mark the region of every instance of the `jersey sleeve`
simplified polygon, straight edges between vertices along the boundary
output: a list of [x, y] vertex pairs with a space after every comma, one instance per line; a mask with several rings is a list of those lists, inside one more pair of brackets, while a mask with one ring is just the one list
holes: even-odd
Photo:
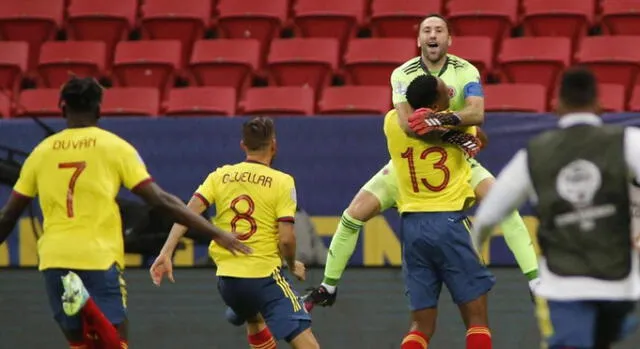
[[37, 152], [32, 152], [27, 158], [22, 166], [18, 180], [14, 186], [13, 190], [16, 194], [24, 196], [34, 198], [37, 194], [37, 186], [36, 177], [37, 173], [36, 166], [38, 154]]
[[201, 185], [199, 186], [194, 194], [194, 196], [198, 197], [207, 206], [211, 206], [215, 201], [216, 197], [215, 193], [216, 173], [215, 171], [210, 173]]
[[297, 196], [296, 192], [294, 179], [290, 176], [286, 176], [286, 179], [281, 183], [280, 191], [276, 205], [276, 210], [277, 220], [280, 222], [292, 222], [293, 224], [297, 206]]
[[406, 95], [407, 88], [411, 81], [409, 79], [408, 75], [402, 71], [400, 67], [394, 70], [391, 75], [390, 82], [392, 90], [392, 101], [394, 106], [401, 103], [407, 102]]
[[480, 74], [477, 68], [470, 63], [469, 62], [459, 75], [459, 79], [461, 79], [460, 84], [464, 86], [463, 89], [463, 95], [465, 99], [469, 97], [484, 97], [484, 93], [482, 87]]
[[137, 151], [133, 146], [123, 140], [119, 150], [119, 170], [122, 182], [125, 187], [130, 190], [134, 190], [136, 188], [153, 180], [147, 170], [146, 165]]

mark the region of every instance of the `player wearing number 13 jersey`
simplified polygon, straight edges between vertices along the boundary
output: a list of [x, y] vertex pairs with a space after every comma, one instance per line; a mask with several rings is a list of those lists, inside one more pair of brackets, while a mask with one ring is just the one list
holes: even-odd
[[7, 238], [24, 209], [34, 197], [38, 196], [44, 219], [43, 235], [38, 242], [39, 268], [43, 274], [51, 308], [71, 347], [78, 349], [109, 348], [127, 348], [126, 292], [122, 272], [124, 266], [124, 253], [122, 223], [115, 199], [121, 186], [125, 186], [150, 204], [165, 211], [178, 221], [195, 229], [205, 232], [228, 248], [245, 252], [250, 251], [232, 235], [212, 226], [207, 220], [191, 212], [180, 199], [164, 191], [153, 182], [142, 160], [133, 146], [117, 136], [98, 127], [103, 88], [92, 78], [73, 78], [61, 89], [60, 104], [68, 128], [42, 141], [25, 161], [11, 197], [0, 213], [0, 244]]
[[[295, 236], [293, 228], [296, 205], [296, 192], [293, 178], [289, 175], [269, 167], [276, 152], [275, 130], [272, 119], [259, 117], [246, 122], [243, 126], [242, 147], [247, 156], [244, 162], [220, 167], [210, 174], [196, 191], [188, 205], [196, 212], [201, 213], [210, 205], [215, 205], [215, 224], [233, 232], [254, 251], [251, 255], [234, 255], [212, 242], [209, 248], [209, 252], [217, 267], [218, 289], [224, 301], [229, 308], [228, 312], [247, 322], [248, 341], [252, 349], [271, 349], [276, 347], [276, 340], [287, 340], [293, 348], [316, 349], [318, 345], [311, 331], [311, 318], [281, 269], [283, 258], [296, 278], [304, 279], [304, 265], [295, 260]], [[186, 231], [183, 227], [175, 225], [158, 258], [152, 267], [152, 274], [157, 274], [153, 281], [158, 284], [166, 272], [172, 280], [170, 257]]]

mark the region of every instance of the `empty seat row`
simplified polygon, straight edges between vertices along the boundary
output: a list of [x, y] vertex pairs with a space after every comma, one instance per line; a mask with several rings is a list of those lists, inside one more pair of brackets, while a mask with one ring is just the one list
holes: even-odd
[[[318, 101], [312, 88], [304, 87], [270, 87], [249, 89], [244, 100], [238, 101], [234, 88], [224, 87], [196, 87], [171, 89], [166, 102], [161, 102], [159, 90], [151, 88], [113, 88], [105, 90], [101, 113], [106, 116], [154, 116], [161, 115], [184, 116], [228, 116], [248, 114], [283, 115], [367, 115], [384, 114], [391, 108], [388, 88], [373, 86], [346, 86], [326, 88]], [[486, 86], [485, 111], [490, 112], [544, 112], [550, 110], [550, 102], [546, 88], [540, 85], [528, 84], [498, 84]], [[0, 94], [0, 116], [60, 116], [60, 111], [58, 105], [59, 89], [34, 89], [23, 91], [13, 104], [5, 94]], [[613, 84], [599, 84], [601, 106], [605, 112], [620, 112], [626, 110], [640, 112], [640, 84], [637, 88], [628, 104], [624, 101], [624, 86]]]
[[[519, 8], [524, 8], [523, 25], [526, 35], [541, 36], [562, 36], [576, 38], [587, 33], [587, 29], [595, 20], [596, 0], [524, 0], [521, 7], [519, 0], [496, 0], [479, 2], [474, 0], [449, 0], [446, 7], [442, 1], [396, 0], [374, 0], [369, 12], [367, 0], [296, 0], [293, 9], [289, 9], [289, 0], [220, 0], [213, 12], [213, 0], [145, 0], [138, 20], [138, 0], [97, 1], [93, 0], [71, 0], [65, 20], [65, 0], [4, 0], [0, 10], [0, 36], [5, 40], [30, 42], [31, 50], [29, 68], [35, 67], [41, 42], [53, 39], [58, 31], [65, 28], [71, 40], [91, 40], [104, 41], [107, 45], [107, 51], [112, 53], [117, 41], [125, 39], [133, 28], [141, 27], [142, 38], [180, 40], [183, 45], [183, 58], [185, 62], [196, 39], [202, 38], [205, 30], [215, 24], [220, 36], [228, 38], [252, 38], [260, 41], [263, 55], [271, 40], [279, 35], [280, 31], [291, 23], [299, 35], [305, 37], [329, 37], [339, 39], [341, 53], [346, 49], [347, 40], [355, 35], [359, 26], [370, 23], [375, 36], [390, 36], [415, 37], [417, 24], [427, 13], [447, 11], [453, 33], [460, 36], [486, 36], [495, 40], [497, 50], [501, 41], [519, 22]], [[636, 23], [640, 17], [632, 10], [640, 8], [640, 0], [608, 0], [603, 3], [602, 21], [607, 34], [640, 35], [640, 30]], [[295, 14], [292, 20], [287, 20], [291, 11]], [[216, 11], [215, 20], [210, 19]]]
[[[550, 94], [562, 69], [575, 61], [590, 65], [602, 83], [622, 84], [630, 94], [631, 87], [639, 83], [640, 61], [640, 37], [586, 37], [574, 58], [568, 38], [511, 38], [506, 40], [497, 59], [491, 54], [491, 39], [480, 37], [454, 37], [451, 52], [468, 60], [477, 66], [483, 77], [492, 72], [499, 72], [503, 82], [540, 84], [549, 88]], [[388, 86], [392, 70], [416, 54], [414, 40], [406, 38], [380, 38], [358, 39], [352, 41], [342, 64], [337, 41], [333, 39], [313, 38], [309, 39], [277, 39], [273, 42], [265, 65], [269, 84], [277, 86], [309, 86], [320, 94], [325, 86], [331, 85], [333, 75], [343, 75], [348, 85]], [[58, 87], [68, 79], [70, 73], [82, 76], [111, 77], [115, 86], [171, 88], [175, 75], [179, 73], [180, 41], [147, 40], [119, 42], [113, 63], [105, 57], [105, 43], [92, 41], [76, 42], [47, 42], [42, 49], [38, 66], [41, 87]], [[256, 40], [231, 39], [197, 40], [187, 71], [183, 72], [194, 86], [228, 86], [237, 90], [240, 98], [251, 85], [253, 77], [261, 72], [260, 48]], [[25, 42], [0, 42], [0, 89], [16, 91], [25, 68], [28, 48]]]

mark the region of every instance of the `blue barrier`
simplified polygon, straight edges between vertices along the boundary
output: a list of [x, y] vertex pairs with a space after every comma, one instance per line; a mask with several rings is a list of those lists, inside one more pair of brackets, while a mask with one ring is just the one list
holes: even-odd
[[[296, 180], [300, 205], [312, 216], [319, 232], [328, 239], [332, 233], [339, 216], [363, 183], [388, 161], [381, 116], [360, 117], [288, 117], [276, 118], [276, 123], [279, 153], [274, 166], [293, 175]], [[187, 200], [200, 182], [213, 170], [220, 165], [242, 161], [243, 155], [239, 147], [240, 127], [245, 118], [103, 118], [101, 126], [118, 134], [137, 148], [157, 182], [168, 190]], [[556, 117], [545, 114], [504, 114], [489, 114], [483, 128], [490, 138], [489, 145], [477, 159], [496, 175], [518, 149], [524, 146], [529, 138], [545, 130], [555, 127]], [[356, 253], [351, 262], [356, 265], [399, 265], [399, 244], [395, 235], [398, 219], [396, 213], [388, 212], [382, 218], [378, 218], [366, 226]], [[30, 266], [36, 264], [34, 232], [29, 222], [23, 221], [7, 243], [0, 247], [0, 266]], [[31, 150], [46, 134], [31, 120], [0, 120], [0, 144], [27, 151]], [[492, 241], [486, 255], [492, 264], [509, 265], [515, 262], [506, 248], [502, 237], [498, 235]], [[640, 114], [612, 114], [603, 116], [606, 122], [627, 125], [640, 125]], [[182, 260], [186, 266], [206, 254], [206, 248], [194, 245]], [[59, 130], [64, 127], [64, 119], [43, 120], [54, 129]], [[0, 187], [0, 200], [5, 201], [10, 191], [7, 187]], [[535, 219], [526, 218], [531, 230], [535, 230]], [[133, 266], [142, 262], [133, 255], [129, 260]], [[532, 212], [527, 205], [521, 211], [525, 216]], [[134, 197], [124, 190], [121, 194], [128, 199]]]

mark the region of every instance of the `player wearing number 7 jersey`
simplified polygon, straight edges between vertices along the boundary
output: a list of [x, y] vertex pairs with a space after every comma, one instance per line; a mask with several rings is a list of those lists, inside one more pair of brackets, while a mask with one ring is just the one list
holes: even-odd
[[127, 348], [126, 292], [122, 272], [124, 266], [124, 248], [121, 218], [115, 199], [121, 186], [125, 186], [150, 204], [164, 210], [179, 222], [206, 233], [230, 250], [249, 252], [248, 248], [232, 235], [213, 226], [205, 219], [189, 210], [180, 199], [164, 191], [154, 183], [137, 151], [128, 143], [114, 134], [97, 127], [103, 88], [92, 78], [73, 78], [63, 86], [60, 96], [60, 105], [68, 127], [40, 143], [25, 161], [12, 195], [0, 213], [0, 244], [8, 237], [25, 208], [37, 194], [44, 217], [44, 232], [38, 243], [39, 269], [43, 273], [50, 304], [55, 318], [72, 348], [81, 349], [99, 348], [104, 349]]
[[[276, 347], [276, 340], [286, 340], [295, 349], [314, 349], [319, 347], [311, 331], [311, 318], [281, 269], [283, 258], [296, 278], [304, 279], [305, 272], [303, 263], [295, 261], [296, 241], [293, 226], [296, 207], [296, 194], [294, 180], [291, 176], [270, 167], [276, 152], [275, 130], [272, 119], [259, 117], [246, 122], [243, 126], [242, 148], [246, 154], [246, 161], [220, 167], [210, 174], [196, 191], [188, 205], [194, 212], [201, 213], [210, 205], [215, 205], [215, 223], [237, 234], [240, 239], [253, 249], [253, 254], [235, 256], [222, 249], [215, 241], [210, 244], [209, 252], [217, 267], [218, 289], [225, 303], [238, 316], [247, 322], [247, 333], [250, 346], [255, 349], [271, 349]], [[160, 284], [165, 274], [173, 281], [171, 257], [180, 239], [186, 232], [186, 228], [175, 224], [166, 243], [150, 270], [151, 277], [156, 285]]]

